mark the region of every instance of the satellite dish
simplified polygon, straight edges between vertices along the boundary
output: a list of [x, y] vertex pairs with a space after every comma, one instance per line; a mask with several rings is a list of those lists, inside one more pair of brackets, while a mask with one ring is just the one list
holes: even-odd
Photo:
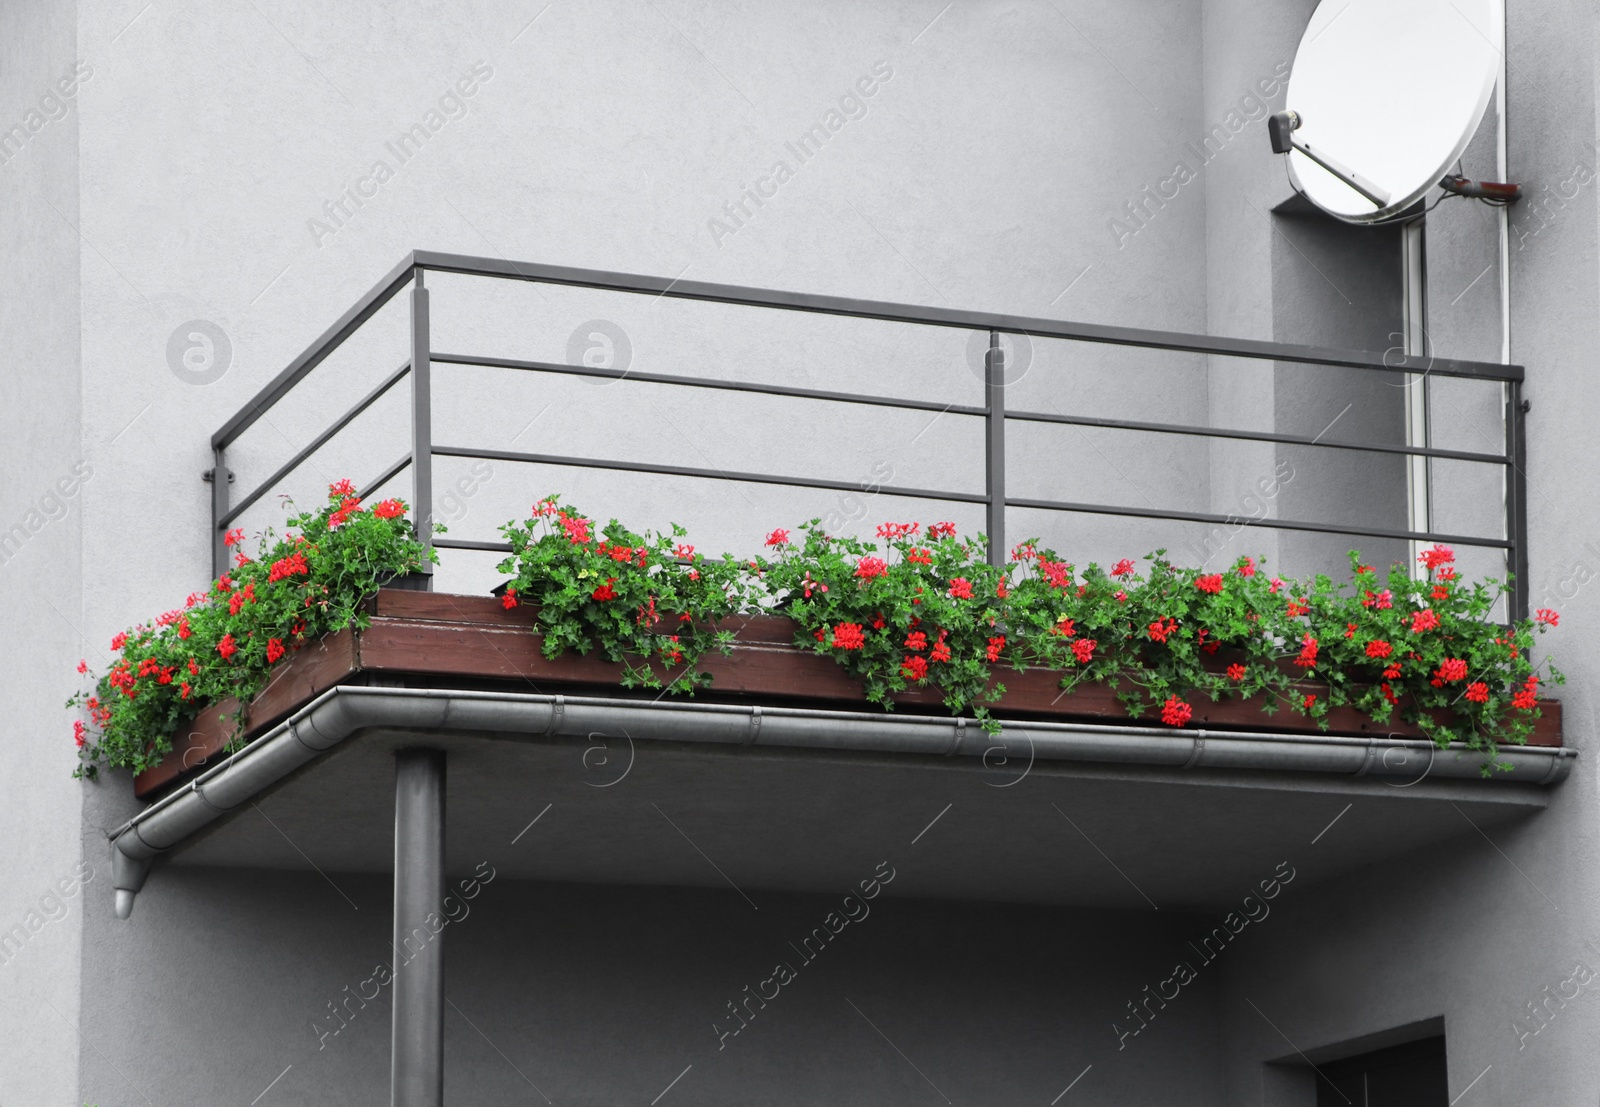
[[1406, 213], [1436, 185], [1461, 194], [1510, 202], [1521, 192], [1515, 186], [1478, 183], [1447, 175], [1464, 152], [1482, 120], [1498, 76], [1504, 44], [1504, 0], [1321, 0], [1300, 41], [1286, 96], [1286, 110], [1268, 120], [1274, 151], [1289, 154], [1289, 171], [1296, 186], [1317, 206], [1347, 223], [1380, 223]]

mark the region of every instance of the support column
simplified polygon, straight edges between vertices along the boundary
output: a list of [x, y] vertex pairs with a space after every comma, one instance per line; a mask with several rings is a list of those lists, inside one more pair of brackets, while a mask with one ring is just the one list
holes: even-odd
[[444, 891], [445, 753], [439, 749], [405, 749], [396, 752], [394, 909], [393, 920], [394, 973], [391, 1084], [391, 1107], [443, 1107], [443, 920], [441, 915]]

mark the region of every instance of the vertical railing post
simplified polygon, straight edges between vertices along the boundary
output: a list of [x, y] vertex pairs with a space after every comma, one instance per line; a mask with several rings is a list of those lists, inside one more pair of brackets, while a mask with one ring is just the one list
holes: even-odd
[[[419, 267], [414, 270], [415, 281], [411, 293], [411, 467], [413, 482], [412, 508], [417, 538], [423, 546], [426, 557], [432, 546], [431, 347], [428, 289], [424, 286], [424, 270]], [[431, 560], [424, 560], [422, 571], [428, 574], [428, 588], [432, 587]]]
[[986, 414], [985, 439], [988, 555], [990, 565], [1001, 567], [1006, 563], [1005, 528], [1005, 411], [1004, 388], [1004, 351], [1001, 345], [1000, 332], [991, 330], [990, 345], [985, 358]]
[[211, 522], [212, 575], [214, 579], [225, 573], [228, 567], [228, 558], [223, 521], [229, 510], [229, 488], [231, 473], [226, 467], [226, 446], [216, 446], [214, 450], [214, 465], [206, 478], [211, 484]]
[[393, 1007], [392, 1012], [391, 1107], [442, 1107], [443, 1103], [443, 907], [445, 892], [445, 806], [446, 760], [442, 749], [403, 749], [396, 752], [393, 938]]
[[1506, 537], [1511, 544], [1508, 550], [1507, 569], [1513, 576], [1510, 598], [1511, 609], [1508, 614], [1512, 620], [1528, 618], [1530, 594], [1527, 511], [1526, 442], [1526, 405], [1522, 397], [1522, 381], [1509, 381], [1506, 389], [1507, 403], [1505, 420], [1507, 465], [1506, 474]]

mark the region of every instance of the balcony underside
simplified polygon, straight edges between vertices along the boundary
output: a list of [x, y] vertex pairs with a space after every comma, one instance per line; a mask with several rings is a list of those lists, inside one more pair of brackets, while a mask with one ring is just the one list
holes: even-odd
[[[146, 812], [118, 843], [181, 865], [383, 873], [392, 870], [394, 853], [394, 750], [419, 744], [441, 747], [448, 755], [447, 843], [450, 870], [467, 872], [487, 856], [511, 879], [738, 888], [758, 903], [761, 891], [843, 890], [878, 862], [930, 851], [939, 864], [909, 869], [893, 890], [899, 895], [1142, 909], [1215, 909], [1235, 901], [1280, 862], [1314, 858], [1315, 882], [1452, 839], [1469, 840], [1544, 807], [1547, 788], [1434, 777], [1191, 767], [1193, 739], [1149, 735], [1174, 763], [1134, 765], [1059, 759], [1061, 749], [1127, 741], [1122, 727], [1083, 728], [1062, 736], [1037, 723], [1028, 743], [1009, 738], [1009, 756], [981, 756], [989, 742], [973, 727], [960, 737], [961, 755], [923, 752], [911, 736], [935, 720], [774, 711], [760, 717], [739, 708], [372, 687], [329, 693], [293, 727], [283, 726]], [[1222, 764], [1319, 739], [1212, 736], [1206, 756]], [[882, 748], [857, 753], [837, 746], [862, 733]], [[816, 745], [783, 744], [804, 723]], [[1565, 760], [1569, 751], [1539, 750], [1537, 756]], [[601, 717], [614, 723], [583, 732]]]

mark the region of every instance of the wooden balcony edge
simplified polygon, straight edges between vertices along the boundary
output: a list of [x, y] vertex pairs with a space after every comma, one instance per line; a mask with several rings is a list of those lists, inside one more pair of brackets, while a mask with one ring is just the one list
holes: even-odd
[[[495, 597], [383, 589], [370, 605], [371, 623], [365, 631], [339, 630], [297, 652], [252, 704], [243, 737], [252, 739], [334, 685], [390, 678], [435, 685], [468, 684], [538, 692], [597, 691], [619, 694], [622, 666], [593, 657], [562, 656], [548, 660], [541, 654], [531, 612], [524, 608], [505, 610]], [[708, 655], [701, 663], [714, 682], [699, 698], [773, 701], [859, 710], [870, 705], [857, 682], [830, 658], [794, 647], [794, 623], [783, 616], [748, 616], [735, 625], [736, 643], [730, 655]], [[995, 712], [1004, 718], [1149, 725], [1149, 716], [1133, 721], [1111, 687], [1094, 684], [1064, 695], [1055, 670], [1014, 671], [1001, 666], [995, 676], [1008, 690]], [[1350, 706], [1331, 711], [1327, 732], [1286, 705], [1269, 716], [1254, 699], [1195, 702], [1190, 727], [1363, 737], [1376, 736], [1423, 737], [1419, 729], [1403, 724], [1378, 727]], [[134, 795], [144, 799], [201, 768], [227, 747], [237, 702], [230, 700], [203, 708], [175, 740], [173, 749], [160, 764], [134, 777]], [[1546, 700], [1528, 745], [1562, 746], [1560, 702]], [[895, 699], [907, 711], [945, 713], [938, 693], [919, 688]]]

